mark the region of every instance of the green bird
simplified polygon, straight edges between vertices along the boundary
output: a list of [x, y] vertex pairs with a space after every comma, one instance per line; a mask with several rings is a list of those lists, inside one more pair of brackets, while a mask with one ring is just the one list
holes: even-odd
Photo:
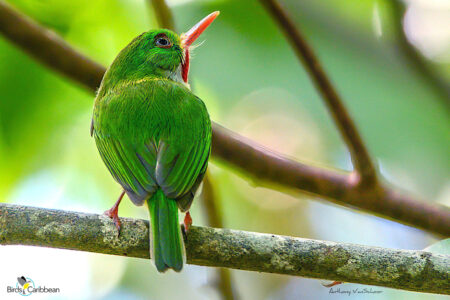
[[120, 233], [120, 221], [118, 217], [118, 207], [125, 193], [136, 206], [147, 204], [151, 220], [150, 241], [151, 257], [160, 273], [170, 268], [178, 272], [182, 270], [185, 259], [185, 249], [180, 226], [178, 222], [178, 209], [186, 213], [184, 227], [187, 232], [192, 221], [188, 211], [206, 171], [211, 149], [211, 122], [205, 104], [192, 93], [188, 84], [189, 60], [189, 47], [213, 21], [220, 12], [214, 12], [203, 19], [186, 33], [180, 36], [170, 30], [162, 29], [145, 32], [137, 37], [119, 53], [105, 74], [95, 100], [91, 129], [91, 134], [94, 138], [101, 157], [113, 177], [123, 187], [123, 192], [113, 207], [104, 213], [114, 220], [115, 225]]

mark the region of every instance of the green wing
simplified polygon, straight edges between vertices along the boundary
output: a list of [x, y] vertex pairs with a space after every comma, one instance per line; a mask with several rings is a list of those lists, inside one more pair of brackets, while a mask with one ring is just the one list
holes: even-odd
[[183, 85], [167, 80], [148, 79], [125, 84], [116, 88], [102, 97], [96, 99], [93, 120], [93, 134], [102, 159], [113, 176], [121, 185], [135, 204], [140, 205], [160, 187], [168, 198], [180, 200], [179, 205], [184, 211], [188, 208], [195, 192], [199, 185], [206, 169], [211, 147], [211, 124], [205, 105]]

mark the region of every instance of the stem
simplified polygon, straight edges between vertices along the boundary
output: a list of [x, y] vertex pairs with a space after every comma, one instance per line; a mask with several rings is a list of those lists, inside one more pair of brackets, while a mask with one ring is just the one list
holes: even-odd
[[343, 102], [325, 72], [312, 48], [308, 43], [294, 23], [280, 5], [274, 0], [261, 0], [261, 2], [267, 10], [276, 21], [291, 44], [297, 56], [303, 64], [308, 72], [314, 84], [321, 95], [337, 126], [350, 152], [354, 168], [360, 175], [363, 183], [374, 184], [377, 179], [377, 172], [368, 152], [356, 127], [350, 115], [346, 109]]
[[[203, 189], [202, 193], [203, 207], [204, 208], [208, 226], [218, 228], [223, 228], [223, 215], [218, 202], [219, 199], [212, 184], [211, 179], [211, 173], [208, 171], [203, 181]], [[232, 279], [230, 269], [221, 268], [216, 270], [216, 274], [217, 278], [214, 283], [214, 285], [220, 293], [223, 300], [232, 300], [236, 298], [239, 298], [233, 288], [232, 283]]]
[[173, 30], [175, 29], [175, 25], [174, 20], [172, 13], [165, 0], [151, 0], [149, 1], [153, 8], [153, 10], [157, 19], [157, 21], [158, 25], [162, 28]]
[[388, 2], [391, 7], [391, 11], [394, 25], [394, 30], [397, 40], [396, 40], [398, 49], [413, 69], [415, 69], [416, 73], [426, 81], [435, 92], [447, 110], [450, 111], [450, 84], [437, 73], [433, 66], [409, 41], [403, 27], [403, 20], [405, 13], [405, 3], [400, 0], [394, 0]]

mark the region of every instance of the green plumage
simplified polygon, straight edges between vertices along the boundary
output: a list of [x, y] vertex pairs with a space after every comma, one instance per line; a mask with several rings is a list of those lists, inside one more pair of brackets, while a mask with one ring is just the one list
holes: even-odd
[[[93, 119], [93, 133], [100, 155], [113, 177], [123, 188], [131, 200], [137, 205], [148, 204], [152, 224], [151, 255], [158, 270], [163, 273], [168, 267], [180, 272], [183, 264], [184, 247], [178, 222], [178, 208], [186, 212], [191, 204], [196, 190], [200, 184], [206, 170], [211, 147], [211, 125], [209, 115], [203, 102], [191, 92], [188, 86], [184, 84], [179, 73], [184, 58], [179, 36], [169, 30], [155, 30], [143, 34], [134, 40], [120, 53], [106, 73], [95, 101]], [[158, 39], [164, 36], [173, 44], [170, 48], [157, 47]]]

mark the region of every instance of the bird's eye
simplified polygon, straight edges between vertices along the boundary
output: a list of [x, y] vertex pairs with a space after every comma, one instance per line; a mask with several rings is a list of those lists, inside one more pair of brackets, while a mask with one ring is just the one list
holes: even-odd
[[158, 37], [155, 42], [156, 46], [162, 48], [168, 48], [172, 46], [171, 42], [170, 41], [167, 37]]

